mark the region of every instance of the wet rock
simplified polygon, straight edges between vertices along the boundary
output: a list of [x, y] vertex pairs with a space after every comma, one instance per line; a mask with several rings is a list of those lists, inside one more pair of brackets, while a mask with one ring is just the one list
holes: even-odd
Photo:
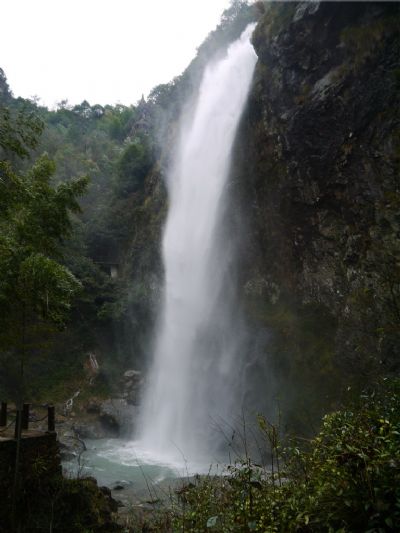
[[110, 399], [101, 403], [100, 410], [100, 419], [102, 424], [111, 431], [114, 431], [119, 436], [130, 436], [133, 430], [134, 416], [136, 414], [134, 408], [124, 399], [118, 398], [116, 399]]
[[142, 372], [132, 369], [125, 372], [122, 380], [121, 381], [121, 391], [120, 398], [126, 400], [129, 405], [135, 406], [139, 405], [141, 388], [143, 383]]
[[136, 370], [132, 370], [127, 370], [124, 374], [124, 378], [127, 379], [140, 379], [141, 375], [141, 372]]
[[71, 461], [75, 460], [78, 456], [79, 454], [72, 451], [64, 444], [60, 444], [60, 457], [62, 461]]
[[93, 400], [89, 402], [86, 408], [86, 410], [88, 413], [95, 414], [99, 414], [100, 412], [100, 405], [98, 401]]
[[[60, 432], [59, 431], [57, 436], [59, 443], [61, 459], [64, 461], [68, 461], [72, 460], [76, 458], [87, 448], [79, 435], [71, 424], [70, 428]], [[68, 423], [64, 424], [68, 426]]]
[[[243, 296], [250, 313], [260, 325], [257, 335], [265, 345], [263, 358], [269, 366], [265, 376], [274, 368], [274, 381], [281, 390], [291, 390], [291, 399], [286, 401], [285, 410], [298, 423], [298, 403], [304, 400], [303, 390], [312, 390], [306, 410], [317, 418], [332, 405], [340, 393], [338, 387], [352, 376], [372, 377], [382, 372], [380, 360], [388, 371], [399, 370], [400, 329], [389, 326], [395, 323], [391, 304], [393, 296], [385, 279], [384, 264], [391, 280], [398, 280], [400, 275], [398, 160], [399, 94], [397, 80], [400, 44], [398, 26], [399, 6], [388, 3], [321, 3], [279, 3], [275, 22], [271, 24], [271, 13], [265, 16], [257, 26], [252, 38], [258, 60], [245, 118], [239, 131], [234, 163], [238, 202], [248, 225], [242, 256]], [[261, 357], [248, 378], [254, 390], [260, 373]], [[323, 349], [325, 362], [318, 368], [311, 366]], [[399, 301], [398, 289], [393, 300]], [[264, 331], [272, 331], [271, 339]]]
[[293, 18], [293, 22], [297, 22], [299, 21], [307, 15], [313, 15], [318, 10], [319, 6], [319, 2], [306, 3], [304, 2], [297, 7]]
[[118, 430], [114, 430], [110, 427], [102, 423], [101, 419], [88, 422], [81, 422], [77, 424], [74, 424], [75, 430], [79, 437], [83, 439], [91, 439], [112, 438], [118, 436]]

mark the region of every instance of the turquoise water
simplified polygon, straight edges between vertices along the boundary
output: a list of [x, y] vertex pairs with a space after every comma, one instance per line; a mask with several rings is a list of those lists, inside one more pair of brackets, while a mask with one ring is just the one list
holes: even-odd
[[137, 492], [146, 491], [150, 487], [172, 484], [177, 480], [187, 479], [196, 474], [204, 474], [210, 471], [210, 464], [193, 463], [189, 464], [183, 457], [178, 461], [172, 463], [165, 457], [155, 454], [143, 447], [139, 441], [130, 441], [119, 439], [102, 439], [92, 440], [85, 440], [87, 450], [81, 455], [80, 464], [77, 459], [63, 462], [63, 467], [66, 474], [75, 477], [79, 476], [84, 477], [91, 476], [97, 479], [99, 485], [113, 488], [117, 485], [134, 488]]
[[81, 456], [80, 466], [77, 460], [65, 461], [63, 466], [68, 475], [75, 476], [94, 476], [100, 485], [104, 485], [113, 488], [116, 484], [133, 485], [139, 490], [144, 489], [149, 485], [156, 485], [168, 479], [185, 477], [187, 473], [184, 466], [172, 465], [153, 458], [146, 451], [141, 448], [140, 443], [118, 439], [105, 439], [85, 440], [87, 449]]

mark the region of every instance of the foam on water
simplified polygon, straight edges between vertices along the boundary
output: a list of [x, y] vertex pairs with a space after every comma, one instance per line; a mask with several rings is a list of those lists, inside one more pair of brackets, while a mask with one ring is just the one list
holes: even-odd
[[145, 449], [140, 441], [129, 441], [118, 439], [99, 439], [93, 440], [89, 439], [85, 441], [87, 449], [82, 455], [80, 467], [76, 459], [69, 461], [64, 461], [63, 465], [67, 472], [74, 476], [81, 474], [94, 476], [98, 481], [100, 485], [113, 486], [117, 484], [132, 485], [137, 491], [145, 490], [148, 484], [155, 486], [167, 480], [185, 478], [197, 473], [208, 473], [209, 467], [204, 464], [193, 464], [189, 466], [183, 459], [172, 463], [168, 457], [155, 457], [154, 454]]

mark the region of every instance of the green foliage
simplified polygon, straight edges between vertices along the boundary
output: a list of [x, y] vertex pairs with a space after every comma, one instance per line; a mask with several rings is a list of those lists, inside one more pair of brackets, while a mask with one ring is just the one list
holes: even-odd
[[175, 99], [174, 92], [176, 91], [177, 83], [179, 83], [179, 78], [175, 78], [175, 80], [171, 82], [163, 84], [159, 84], [151, 90], [149, 94], [148, 99], [152, 104], [157, 105], [164, 109], [167, 109]]
[[[117, 510], [116, 502], [112, 501], [107, 493], [98, 488], [94, 479], [69, 479], [56, 479], [52, 500], [54, 501], [53, 527], [55, 531], [72, 533], [91, 532], [104, 533], [121, 531], [123, 529], [115, 523], [112, 518], [112, 512]], [[41, 510], [43, 514], [35, 517], [38, 524], [45, 525], [48, 520], [48, 517], [46, 521], [45, 507], [41, 501]]]
[[64, 314], [60, 311], [69, 307], [69, 300], [76, 291], [79, 284], [68, 270], [54, 260], [59, 254], [60, 240], [70, 232], [69, 212], [78, 210], [77, 196], [83, 193], [87, 183], [87, 179], [80, 179], [54, 187], [50, 182], [55, 165], [46, 157], [42, 157], [26, 175], [15, 174], [9, 165], [3, 170], [0, 186], [0, 205], [2, 209], [0, 215], [0, 271], [1, 275], [0, 298], [3, 312], [2, 317], [3, 332], [11, 327], [9, 321], [15, 320], [15, 313], [19, 314], [23, 306], [27, 313], [29, 308], [60, 323]]
[[[25, 511], [19, 515], [19, 531], [23, 532], [40, 531], [55, 531], [61, 533], [107, 533], [123, 531], [121, 527], [114, 521], [113, 514], [117, 509], [117, 504], [111, 497], [107, 489], [100, 489], [94, 479], [65, 479], [60, 472], [53, 472], [49, 470], [48, 458], [38, 456], [32, 463], [29, 469], [25, 472], [24, 487], [19, 500], [19, 508]], [[9, 525], [10, 519], [7, 513], [9, 506], [4, 506], [0, 512], [0, 533], [7, 533], [11, 530]], [[7, 494], [2, 491], [0, 485], [0, 492], [3, 502], [7, 501]]]
[[[36, 103], [12, 97], [4, 73], [0, 71], [0, 99], [4, 117], [0, 122], [5, 158], [0, 169], [3, 187], [0, 193], [0, 206], [9, 222], [1, 246], [9, 262], [3, 264], [4, 270], [15, 273], [6, 279], [8, 301], [16, 277], [16, 258], [10, 251], [18, 229], [25, 244], [25, 252], [31, 251], [63, 264], [81, 284], [71, 309], [72, 322], [61, 336], [63, 340], [54, 345], [50, 359], [37, 365], [37, 372], [45, 374], [46, 368], [54, 368], [60, 357], [76, 370], [78, 359], [81, 365], [87, 351], [96, 349], [104, 367], [114, 367], [116, 372], [131, 364], [133, 353], [137, 362], [142, 357], [153, 318], [154, 287], [161, 270], [158, 248], [165, 211], [165, 197], [160, 170], [155, 168], [155, 161], [161, 156], [158, 142], [176, 120], [187, 95], [202, 74], [205, 63], [220, 45], [224, 49], [238, 36], [248, 22], [255, 19], [254, 10], [241, 0], [233, 2], [223, 15], [220, 25], [199, 50], [198, 57], [184, 75], [154, 89], [146, 102], [143, 97], [136, 106], [91, 105], [86, 101], [72, 107], [64, 100], [54, 112], [38, 107]], [[65, 202], [68, 190], [75, 199], [80, 192], [72, 189], [73, 176], [90, 176], [90, 185], [85, 196], [80, 202], [82, 213], [72, 219], [68, 215], [69, 229], [59, 240], [56, 236], [65, 229], [66, 220], [57, 208], [52, 188], [56, 189], [60, 204]], [[33, 170], [23, 161], [16, 166], [13, 159], [27, 156], [32, 149], [39, 161]], [[55, 318], [57, 313], [54, 308], [50, 313], [38, 303], [47, 301], [45, 292], [36, 299], [36, 312]], [[118, 265], [118, 280], [111, 280], [106, 266], [111, 264]], [[25, 191], [27, 182], [31, 182], [34, 192]], [[68, 205], [68, 212], [76, 211], [77, 205]], [[41, 319], [41, 336], [46, 337], [44, 325]], [[44, 151], [49, 157], [40, 157]], [[36, 324], [36, 337], [40, 333]], [[51, 186], [46, 180], [51, 176]]]
[[399, 27], [400, 17], [398, 11], [394, 6], [393, 12], [389, 16], [385, 16], [361, 25], [346, 27], [341, 33], [341, 43], [345, 48], [347, 52], [351, 54], [351, 60], [348, 65], [348, 69], [359, 69], [363, 63], [367, 61], [376, 50], [383, 47], [387, 41], [388, 37], [395, 35], [399, 36]]
[[11, 154], [15, 155], [21, 158], [25, 158], [29, 156], [29, 151], [37, 146], [39, 138], [44, 126], [43, 122], [38, 116], [32, 108], [32, 106], [25, 103], [17, 109], [6, 107], [1, 101], [1, 94], [0, 97], [0, 159], [3, 160]]
[[65, 318], [66, 312], [70, 309], [71, 301], [73, 297], [80, 287], [80, 284], [68, 269], [53, 260], [38, 253], [37, 254], [31, 253], [20, 265], [18, 282], [15, 287], [16, 291], [23, 291], [16, 294], [16, 296], [20, 301], [24, 301], [26, 307], [29, 305], [34, 306], [42, 316], [46, 316], [51, 322], [62, 325]]
[[120, 157], [117, 163], [117, 171], [116, 194], [123, 196], [134, 192], [143, 187], [144, 180], [151, 167], [152, 161], [152, 156], [148, 144], [145, 139], [141, 141], [138, 137], [134, 142], [126, 147]]
[[324, 305], [311, 303], [300, 305], [293, 301], [290, 295], [280, 294], [276, 302], [272, 302], [279, 294], [274, 292], [274, 287], [270, 287], [270, 298], [261, 298], [256, 294], [246, 295], [246, 309], [248, 314], [263, 327], [272, 332], [266, 348], [270, 371], [274, 373], [275, 393], [279, 398], [280, 405], [284, 414], [284, 425], [302, 435], [308, 435], [313, 424], [319, 420], [327, 410], [332, 408], [336, 399], [341, 395], [344, 384], [348, 385], [350, 378], [341, 374], [334, 349], [334, 343], [337, 327], [337, 317]]
[[[20, 400], [24, 390], [23, 370], [27, 360], [48, 335], [52, 325], [58, 327], [63, 325], [73, 297], [80, 288], [80, 283], [66, 267], [59, 263], [61, 240], [69, 234], [71, 229], [70, 213], [79, 211], [78, 196], [82, 195], [88, 183], [87, 178], [72, 180], [68, 183], [53, 185], [54, 164], [45, 154], [25, 173], [15, 171], [11, 160], [0, 161], [0, 347], [5, 363], [5, 381], [11, 384], [10, 395], [17, 394]], [[15, 144], [9, 143], [7, 147], [20, 157], [26, 155], [23, 142], [28, 146], [37, 145], [37, 139], [30, 138], [32, 131], [28, 129], [27, 136], [20, 134], [17, 126], [10, 130], [10, 138], [23, 139]], [[16, 378], [16, 362], [19, 367], [19, 377]], [[9, 380], [10, 375], [14, 375], [14, 382]], [[12, 364], [9, 369], [6, 363]]]
[[232, 0], [229, 7], [222, 12], [221, 21], [214, 31], [209, 34], [198, 50], [198, 56], [196, 59], [201, 61], [201, 63], [206, 62], [214, 54], [222, 50], [239, 37], [241, 33], [249, 23], [256, 21], [260, 14], [254, 5], [249, 5], [248, 0]]
[[[261, 21], [256, 27], [253, 33], [252, 38], [253, 43], [258, 53], [262, 53], [262, 50], [268, 51], [269, 47], [280, 34], [288, 30], [293, 20], [294, 15], [298, 6], [297, 2], [268, 2], [264, 0], [262, 5], [258, 4], [263, 14]], [[264, 71], [264, 76], [269, 77], [269, 72]], [[265, 68], [262, 62], [258, 68]]]
[[78, 212], [79, 208], [77, 197], [83, 194], [88, 182], [87, 178], [72, 180], [67, 184], [61, 184], [54, 186], [51, 181], [55, 170], [54, 163], [46, 156], [42, 156], [25, 175], [14, 173], [10, 165], [4, 166], [0, 186], [0, 204], [4, 210], [1, 222], [3, 226], [4, 234], [12, 235], [23, 248], [39, 250], [49, 254], [56, 254], [62, 238], [69, 234], [71, 226], [69, 212]]
[[122, 105], [118, 105], [113, 108], [110, 106], [106, 106], [104, 119], [102, 121], [101, 127], [106, 130], [112, 139], [123, 142], [129, 134], [135, 117], [135, 110], [132, 106], [128, 107]]
[[[110, 279], [110, 264], [117, 265], [124, 264], [126, 255], [131, 252], [132, 240], [138, 226], [140, 234], [147, 230], [138, 225], [138, 217], [145, 199], [145, 182], [148, 172], [154, 161], [152, 136], [150, 132], [152, 117], [147, 104], [143, 100], [136, 106], [91, 106], [88, 102], [72, 107], [62, 101], [56, 111], [38, 110], [47, 124], [38, 150], [45, 150], [56, 163], [55, 182], [71, 184], [72, 176], [90, 175], [90, 183], [87, 193], [80, 202], [81, 213], [71, 219], [72, 231], [62, 244], [63, 262], [80, 282], [83, 288], [77, 296], [71, 313], [72, 320], [63, 336], [63, 342], [57, 343], [47, 363], [49, 368], [54, 368], [57, 358], [68, 360], [71, 368], [76, 369], [77, 360], [82, 366], [85, 355], [88, 351], [97, 350], [103, 365], [109, 367], [114, 365], [116, 374], [126, 367], [136, 344], [131, 342], [131, 338], [138, 339], [146, 327], [141, 322], [139, 334], [132, 326], [131, 310], [125, 304], [125, 293], [133, 283], [131, 271], [125, 273], [121, 268], [117, 279]], [[136, 249], [130, 265], [140, 260], [142, 251], [153, 245], [149, 237], [142, 240], [143, 249]], [[121, 357], [116, 357], [115, 353], [121, 353]], [[48, 391], [42, 391], [47, 397]]]
[[3, 69], [1, 67], [0, 69], [0, 101], [6, 101], [11, 98], [11, 94], [9, 86]]
[[356, 406], [324, 416], [321, 432], [312, 441], [294, 441], [284, 448], [277, 440], [277, 431], [271, 433], [271, 427], [261, 418], [260, 425], [270, 446], [271, 456], [275, 458], [275, 468], [268, 472], [253, 464], [248, 459], [228, 469], [227, 475], [220, 477], [209, 476], [198, 479], [195, 485], [188, 486], [181, 494], [185, 504], [175, 508], [174, 531], [184, 530], [194, 532], [208, 531], [231, 532], [257, 531], [270, 532], [323, 532], [359, 532], [396, 531], [400, 526], [400, 382], [396, 380], [384, 383], [378, 391], [363, 395]]

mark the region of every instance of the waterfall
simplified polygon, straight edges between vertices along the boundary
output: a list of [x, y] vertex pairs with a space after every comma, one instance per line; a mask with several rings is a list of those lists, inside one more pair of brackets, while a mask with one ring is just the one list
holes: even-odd
[[190, 461], [212, 460], [218, 438], [217, 420], [228, 420], [232, 415], [239, 392], [235, 388], [240, 368], [239, 328], [235, 321], [235, 307], [229, 286], [229, 268], [233, 258], [232, 247], [224, 236], [223, 222], [232, 149], [239, 121], [246, 102], [256, 61], [256, 55], [249, 40], [255, 25], [250, 25], [238, 40], [231, 44], [225, 56], [209, 62], [206, 67], [192, 111], [181, 118], [180, 133], [168, 175], [169, 210], [163, 237], [163, 257], [165, 272], [165, 282], [162, 307], [156, 335], [153, 365], [150, 372], [142, 407], [141, 443], [157, 457], [171, 460], [184, 458]]

